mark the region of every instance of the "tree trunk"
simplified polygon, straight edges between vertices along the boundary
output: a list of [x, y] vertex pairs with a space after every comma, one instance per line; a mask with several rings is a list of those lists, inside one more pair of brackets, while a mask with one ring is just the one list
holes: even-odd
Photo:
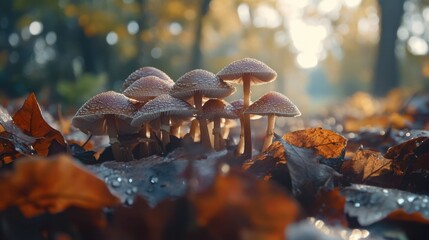
[[396, 55], [395, 54], [395, 48], [397, 36], [397, 32], [401, 22], [404, 11], [403, 6], [405, 0], [379, 0], [381, 18], [380, 31], [380, 36], [377, 60], [376, 59], [375, 73], [373, 81], [373, 94], [376, 96], [383, 96], [389, 92], [392, 89], [399, 86], [399, 73]]
[[197, 18], [197, 23], [195, 31], [194, 42], [192, 48], [191, 58], [190, 65], [190, 69], [197, 69], [201, 68], [202, 53], [201, 48], [202, 36], [203, 20], [206, 15], [207, 15], [209, 8], [209, 7], [211, 0], [202, 0], [199, 14]]

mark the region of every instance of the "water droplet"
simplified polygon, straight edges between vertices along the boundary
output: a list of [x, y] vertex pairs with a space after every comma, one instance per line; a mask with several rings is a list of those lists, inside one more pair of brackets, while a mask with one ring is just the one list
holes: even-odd
[[134, 203], [134, 199], [130, 197], [127, 197], [125, 200], [125, 204], [129, 206], [130, 206]]
[[383, 191], [383, 193], [387, 195], [389, 192], [389, 190], [385, 189], [381, 190]]
[[131, 195], [133, 193], [132, 189], [127, 189], [126, 192], [127, 195]]
[[122, 178], [120, 177], [118, 177], [117, 180], [118, 182], [122, 182]]
[[411, 135], [410, 131], [409, 133], [408, 131], [405, 135], [406, 137], [410, 137]]
[[137, 193], [138, 189], [135, 185], [133, 188], [132, 186], [132, 191], [133, 193]]
[[114, 180], [111, 182], [111, 186], [116, 188], [119, 187], [120, 187], [121, 183], [120, 181]]
[[397, 199], [397, 203], [400, 205], [401, 205], [406, 201], [402, 198], [398, 198], [400, 199]]
[[428, 198], [423, 198], [423, 200], [421, 200], [425, 203], [428, 203], [429, 199], [428, 201]]
[[354, 205], [354, 207], [358, 208], [362, 205], [358, 202], [355, 202]]
[[415, 200], [416, 196], [408, 196], [407, 199], [408, 202], [413, 202]]
[[132, 177], [131, 179], [130, 177], [128, 180], [129, 183], [132, 183], [133, 181]]
[[157, 183], [159, 179], [157, 178], [159, 177], [153, 176], [150, 178], [150, 183], [154, 184]]

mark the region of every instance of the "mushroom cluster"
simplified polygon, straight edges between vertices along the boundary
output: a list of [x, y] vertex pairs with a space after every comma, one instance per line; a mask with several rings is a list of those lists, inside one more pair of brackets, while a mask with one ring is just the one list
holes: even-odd
[[[111, 91], [101, 93], [88, 100], [77, 112], [72, 120], [72, 125], [84, 132], [96, 135], [109, 135], [114, 160], [121, 161], [128, 161], [134, 158], [132, 151], [135, 145], [129, 146], [129, 143], [121, 142], [121, 136], [133, 134], [138, 140], [136, 145], [140, 145], [139, 157], [155, 154], [165, 153], [172, 136], [180, 138], [186, 136], [192, 138], [195, 142], [200, 141], [203, 147], [219, 151], [225, 148], [225, 140], [233, 119], [240, 119], [241, 130], [240, 141], [235, 152], [249, 159], [252, 155], [251, 129], [250, 124], [251, 116], [268, 116], [267, 131], [262, 150], [263, 151], [272, 143], [272, 139], [276, 116], [295, 117], [300, 115], [298, 108], [285, 96], [277, 92], [269, 92], [251, 104], [250, 86], [264, 84], [275, 80], [277, 76], [276, 72], [261, 61], [250, 58], [244, 58], [231, 63], [215, 74], [199, 68], [186, 73], [174, 82], [165, 72], [153, 67], [143, 67], [133, 72], [124, 80], [122, 93]], [[239, 99], [229, 103], [223, 100], [234, 93], [235, 89], [230, 83], [243, 84], [243, 99]], [[188, 127], [189, 131], [180, 131], [181, 127]]]

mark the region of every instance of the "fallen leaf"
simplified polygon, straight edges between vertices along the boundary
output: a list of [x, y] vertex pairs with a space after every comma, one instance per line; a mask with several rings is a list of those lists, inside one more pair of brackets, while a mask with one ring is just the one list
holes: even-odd
[[374, 179], [385, 174], [394, 172], [391, 168], [392, 161], [389, 159], [383, 157], [381, 153], [375, 151], [369, 150], [365, 150], [359, 149], [356, 153], [352, 159], [345, 161], [342, 166], [341, 172], [346, 179], [350, 182], [355, 183], [371, 183], [373, 178]]
[[275, 138], [283, 145], [285, 158], [287, 161], [287, 166], [291, 180], [292, 192], [295, 196], [301, 196], [305, 197], [310, 196], [314, 196], [319, 190], [324, 189], [328, 190], [334, 188], [334, 178], [343, 176], [329, 166], [321, 163], [321, 156], [316, 154], [313, 149], [303, 148], [297, 147], [287, 142], [278, 135], [274, 133]]
[[121, 239], [136, 240], [142, 239], [143, 235], [145, 240], [171, 239], [187, 239], [185, 236], [188, 230], [186, 225], [193, 221], [188, 218], [188, 203], [186, 199], [182, 198], [175, 200], [165, 200], [161, 202], [153, 208], [141, 197], [137, 197], [134, 203], [131, 207], [127, 207], [121, 206], [113, 209], [113, 216], [108, 229], [108, 240], [121, 240]]
[[429, 172], [429, 137], [418, 137], [389, 148], [384, 157], [392, 159], [392, 163], [395, 168], [405, 173], [407, 171], [411, 172], [424, 170]]
[[347, 227], [348, 223], [344, 209], [346, 200], [344, 196], [340, 192], [339, 188], [335, 188], [327, 191], [320, 191], [317, 195], [315, 201], [305, 208], [308, 209], [308, 215], [313, 217], [317, 219], [320, 219], [329, 224], [334, 225], [341, 225]]
[[212, 186], [206, 190], [191, 197], [191, 201], [195, 207], [196, 219], [197, 225], [206, 230], [210, 236], [204, 239], [284, 239], [284, 231], [287, 225], [297, 220], [299, 211], [298, 206], [293, 199], [287, 196], [282, 189], [269, 182], [263, 181], [241, 172], [235, 171], [231, 171], [225, 175], [221, 175], [217, 176]]
[[60, 212], [69, 207], [73, 206], [90, 209], [99, 209], [117, 204], [119, 201], [117, 197], [111, 194], [104, 182], [80, 166], [70, 157], [66, 155], [58, 155], [49, 159], [26, 158], [16, 162], [14, 171], [3, 172], [0, 176], [0, 207], [0, 211], [13, 206], [17, 206], [26, 217], [32, 217], [45, 212], [56, 213]]
[[18, 111], [14, 114], [13, 119], [14, 124], [20, 128], [24, 133], [32, 137], [36, 138], [33, 148], [37, 151], [38, 155], [47, 157], [51, 143], [55, 140], [64, 147], [63, 153], [66, 151], [66, 144], [64, 139], [60, 132], [51, 127], [44, 119], [39, 105], [33, 92], [28, 96], [23, 105]]
[[429, 193], [429, 188], [427, 187], [429, 183], [429, 137], [417, 137], [390, 148], [384, 156], [387, 157], [392, 158], [392, 169], [396, 174], [401, 176], [400, 183], [395, 187], [399, 189], [420, 193]]
[[29, 218], [25, 217], [19, 210], [18, 208], [9, 208], [5, 211], [0, 212], [0, 217], [2, 220], [2, 224], [4, 227], [0, 229], [0, 239], [47, 239], [47, 236], [55, 236], [55, 240], [70, 240], [75, 239], [84, 240], [105, 239], [104, 233], [107, 223], [106, 215], [102, 209], [86, 209], [71, 207], [59, 213], [54, 214], [46, 213]]
[[[2, 159], [4, 154], [10, 156], [15, 156], [12, 158], [18, 158], [17, 152], [24, 154], [31, 155], [35, 153], [31, 146], [35, 141], [36, 139], [27, 135], [23, 133], [21, 129], [14, 125], [12, 118], [7, 111], [7, 110], [0, 106], [0, 140], [2, 141], [3, 149], [0, 149], [0, 155]], [[13, 151], [9, 151], [4, 149], [13, 149]], [[6, 145], [11, 145], [7, 147]], [[13, 154], [10, 153], [13, 152]]]
[[365, 185], [353, 185], [343, 189], [342, 194], [346, 196], [345, 212], [352, 217], [356, 217], [358, 222], [363, 226], [367, 226], [387, 218], [398, 220], [416, 222], [429, 224], [429, 197], [425, 195], [420, 195], [400, 190], [383, 188]]
[[[317, 158], [317, 162], [325, 163], [335, 169], [339, 169], [342, 163], [347, 142], [347, 139], [333, 131], [320, 128], [307, 128], [309, 129], [299, 130], [285, 134], [282, 138], [288, 142], [292, 146], [297, 147], [309, 153], [311, 150], [312, 158]], [[270, 176], [276, 167], [281, 163], [285, 164], [287, 160], [284, 149], [280, 142], [274, 142], [267, 150], [254, 157], [251, 161], [244, 163], [243, 169], [259, 177], [265, 177]]]

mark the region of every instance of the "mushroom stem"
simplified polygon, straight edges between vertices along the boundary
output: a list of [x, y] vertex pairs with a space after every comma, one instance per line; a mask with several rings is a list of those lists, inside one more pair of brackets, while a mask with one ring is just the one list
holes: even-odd
[[[243, 118], [242, 122], [244, 130], [244, 151], [243, 156], [246, 158], [251, 158], [252, 156], [252, 145], [251, 136], [250, 119], [250, 115], [248, 114], [243, 114]], [[252, 77], [248, 74], [243, 75], [243, 100], [244, 104], [243, 108], [244, 112], [249, 106], [250, 102], [250, 93], [251, 95], [250, 86], [250, 77]]]
[[143, 126], [144, 131], [144, 135], [146, 138], [150, 138], [150, 128], [148, 123], [144, 123]]
[[170, 134], [178, 138], [182, 137], [181, 136], [181, 124], [174, 124], [176, 125], [172, 125], [170, 130]]
[[141, 139], [139, 146], [140, 144], [139, 152], [140, 150], [139, 157], [146, 157], [151, 155], [149, 145], [148, 139], [149, 141], [150, 135], [148, 138], [147, 133], [147, 124], [144, 124], [140, 130], [139, 135], [140, 136], [142, 140]]
[[132, 160], [132, 157], [131, 152], [127, 151], [129, 149], [126, 149], [120, 144], [119, 139], [118, 132], [116, 124], [116, 120], [115, 116], [111, 114], [107, 114], [106, 116], [107, 132], [108, 130], [109, 139], [112, 150], [113, 156], [116, 161], [128, 161]]
[[228, 139], [230, 131], [230, 127], [224, 127], [223, 129], [222, 127], [221, 136], [222, 134], [222, 139]]
[[202, 94], [200, 93], [196, 93], [194, 96], [194, 103], [197, 110], [197, 118], [199, 122], [201, 135], [201, 142], [203, 145], [204, 146], [210, 149], [211, 149], [211, 144], [210, 137], [206, 120], [202, 117], [202, 112], [203, 114], [202, 107]]
[[163, 151], [167, 150], [166, 149], [167, 144], [170, 142], [170, 118], [169, 116], [161, 115], [161, 131], [162, 135]]
[[214, 122], [213, 130], [214, 142], [214, 149], [217, 151], [222, 150], [221, 143], [222, 136], [221, 135], [221, 119], [219, 118], [215, 118], [213, 122]]
[[197, 135], [198, 121], [195, 117], [191, 122], [190, 130], [189, 133], [193, 140], [194, 141], [196, 141]]
[[266, 134], [264, 141], [263, 146], [261, 151], [264, 151], [271, 145], [274, 133], [275, 122], [276, 116], [275, 114], [269, 114], [268, 117], [267, 129]]
[[150, 149], [152, 153], [156, 154], [160, 154], [161, 152], [160, 146], [158, 143], [160, 142], [157, 140], [161, 139], [161, 133], [160, 128], [161, 124], [161, 120], [159, 118], [152, 121], [150, 122], [152, 131], [151, 132], [150, 137], [152, 141], [149, 142]]
[[240, 136], [239, 141], [237, 147], [235, 151], [235, 155], [239, 156], [239, 155], [243, 154], [244, 148], [244, 132], [243, 117], [240, 117], [240, 128], [241, 128], [240, 132]]

